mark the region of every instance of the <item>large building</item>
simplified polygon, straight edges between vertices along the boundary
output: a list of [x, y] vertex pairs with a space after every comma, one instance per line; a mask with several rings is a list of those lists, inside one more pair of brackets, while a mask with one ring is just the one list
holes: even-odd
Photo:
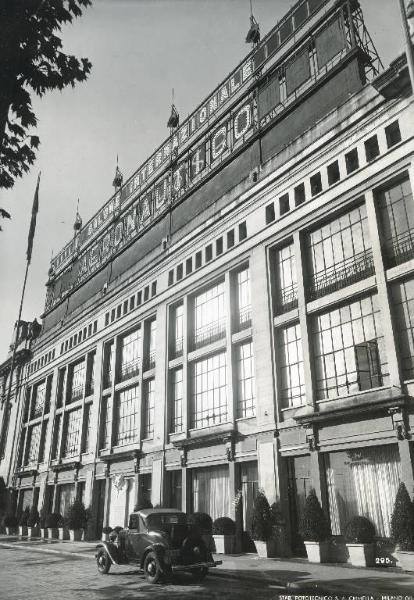
[[413, 101], [404, 55], [383, 72], [356, 0], [300, 0], [217, 88], [183, 123], [171, 128], [167, 141], [123, 184], [118, 176], [116, 192], [51, 262], [41, 334], [33, 342], [19, 401], [20, 411], [8, 485], [19, 511], [28, 503], [63, 513], [75, 495], [92, 509], [94, 535], [105, 525], [124, 525], [130, 510], [142, 501], [235, 518], [249, 531], [254, 496], [261, 487], [271, 503], [279, 500], [292, 553], [302, 552], [298, 526], [306, 494], [314, 487], [330, 520], [333, 535], [341, 535], [349, 518], [360, 513], [372, 519], [379, 538], [389, 538], [391, 513], [399, 480], [414, 493], [412, 447], [414, 372], [414, 306]]

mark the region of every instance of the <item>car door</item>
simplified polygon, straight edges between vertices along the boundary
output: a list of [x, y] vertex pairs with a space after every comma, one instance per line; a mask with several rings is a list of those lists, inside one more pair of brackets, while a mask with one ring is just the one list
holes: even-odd
[[140, 518], [137, 514], [130, 515], [129, 524], [129, 529], [126, 538], [126, 544], [125, 549], [128, 559], [136, 561], [138, 557], [137, 553], [139, 544], [138, 545], [138, 541], [140, 533], [139, 529], [140, 525]]

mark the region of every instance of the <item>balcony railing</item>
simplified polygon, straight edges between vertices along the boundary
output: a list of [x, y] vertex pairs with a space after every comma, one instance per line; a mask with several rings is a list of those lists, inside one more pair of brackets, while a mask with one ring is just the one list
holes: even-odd
[[83, 396], [84, 385], [82, 383], [81, 385], [74, 387], [72, 387], [71, 394], [71, 401], [73, 402], [82, 398]]
[[197, 349], [204, 346], [212, 343], [224, 338], [226, 334], [226, 325], [225, 321], [221, 321], [209, 325], [209, 326], [201, 328], [195, 331], [193, 342], [193, 349]]
[[155, 369], [156, 355], [155, 351], [151, 351], [153, 352], [150, 352], [147, 358], [145, 359], [144, 364], [144, 369], [147, 370]]
[[139, 374], [140, 362], [139, 358], [135, 360], [121, 364], [120, 373], [121, 382], [122, 381], [135, 377]]
[[410, 231], [390, 239], [386, 243], [383, 248], [386, 265], [388, 267], [396, 266], [414, 258], [414, 232], [410, 230]]
[[241, 331], [245, 329], [250, 328], [252, 324], [252, 320], [251, 315], [252, 315], [251, 306], [247, 306], [245, 307], [240, 309], [238, 314], [237, 317], [237, 328], [236, 326], [237, 331]]
[[356, 255], [346, 260], [336, 264], [328, 269], [313, 276], [310, 284], [309, 299], [314, 300], [328, 294], [344, 288], [347, 286], [362, 280], [374, 274], [375, 270], [372, 253], [371, 249]]
[[182, 337], [175, 339], [175, 340], [172, 345], [171, 352], [172, 359], [173, 358], [177, 358], [183, 355], [183, 337]]
[[276, 309], [277, 314], [283, 314], [288, 312], [293, 309], [297, 308], [298, 304], [297, 291], [297, 284], [284, 288], [280, 291], [279, 300]]

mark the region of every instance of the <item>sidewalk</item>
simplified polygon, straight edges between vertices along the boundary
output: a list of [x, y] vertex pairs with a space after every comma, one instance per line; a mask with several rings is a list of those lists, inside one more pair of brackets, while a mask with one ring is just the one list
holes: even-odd
[[[282, 587], [287, 587], [294, 596], [303, 593], [329, 594], [363, 596], [399, 595], [414, 600], [414, 573], [405, 572], [395, 568], [380, 568], [374, 569], [358, 568], [345, 565], [309, 563], [306, 559], [261, 559], [252, 553], [241, 555], [215, 555], [215, 559], [222, 560], [223, 564], [210, 571], [212, 576], [229, 578], [255, 580]], [[9, 548], [75, 556], [93, 560], [97, 542], [76, 542], [52, 540], [31, 539], [0, 535], [0, 548]]]

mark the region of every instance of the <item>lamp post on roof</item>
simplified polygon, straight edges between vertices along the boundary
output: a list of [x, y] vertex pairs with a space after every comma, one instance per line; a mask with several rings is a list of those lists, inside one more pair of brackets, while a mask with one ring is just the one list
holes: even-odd
[[412, 42], [410, 32], [408, 20], [413, 19], [414, 15], [414, 0], [409, 0], [408, 5], [405, 4], [405, 0], [399, 0], [402, 22], [404, 33], [406, 45], [406, 54], [408, 67], [410, 75], [411, 85], [413, 94], [414, 90], [414, 54]]
[[115, 190], [115, 194], [121, 187], [123, 182], [123, 177], [122, 173], [119, 168], [118, 163], [118, 153], [117, 156], [117, 161], [114, 179], [112, 184]]

